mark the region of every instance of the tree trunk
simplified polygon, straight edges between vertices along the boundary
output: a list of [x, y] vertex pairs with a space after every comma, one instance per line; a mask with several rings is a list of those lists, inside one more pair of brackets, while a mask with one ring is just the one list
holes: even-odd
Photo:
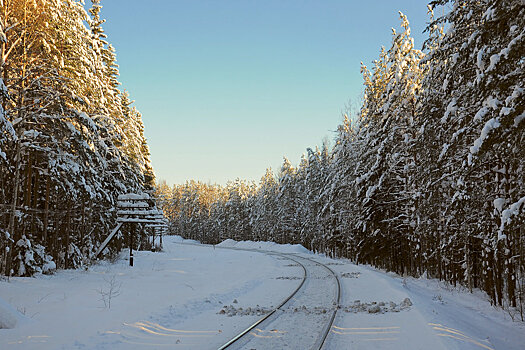
[[18, 196], [18, 191], [20, 179], [20, 165], [21, 147], [20, 142], [18, 139], [16, 142], [15, 167], [15, 175], [13, 192], [13, 196], [11, 208], [11, 214], [10, 218], [8, 231], [11, 236], [13, 240], [10, 245], [9, 253], [7, 259], [7, 267], [8, 277], [10, 277], [12, 269], [11, 267], [13, 250], [14, 246], [12, 243], [17, 241], [15, 230], [15, 223], [16, 211]]
[[44, 224], [43, 231], [43, 243], [47, 242], [48, 230], [49, 221], [48, 223], [49, 215], [49, 210], [50, 190], [50, 176], [47, 177], [46, 185], [45, 200], [44, 219], [43, 226]]
[[70, 205], [68, 205], [67, 214], [67, 222], [65, 236], [65, 269], [69, 268], [69, 241], [71, 229], [71, 220], [70, 209]]

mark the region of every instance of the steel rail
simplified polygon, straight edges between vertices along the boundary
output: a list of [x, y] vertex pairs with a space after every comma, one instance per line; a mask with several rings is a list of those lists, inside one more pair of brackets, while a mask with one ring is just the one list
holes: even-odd
[[[222, 350], [226, 349], [232, 345], [257, 326], [267, 319], [283, 306], [296, 295], [298, 291], [302, 288], [306, 280], [307, 274], [306, 268], [303, 264], [298, 261], [283, 254], [249, 249], [252, 251], [262, 252], [266, 254], [277, 255], [293, 261], [299, 264], [303, 269], [304, 274], [301, 282], [297, 288], [278, 306], [270, 312], [240, 333], [229, 341], [220, 347], [218, 350]], [[249, 250], [245, 249], [233, 248], [240, 250]]]
[[[220, 347], [218, 350], [222, 350], [226, 349], [240, 339], [258, 325], [268, 318], [295, 296], [304, 284], [307, 275], [305, 266], [298, 261], [288, 256], [288, 254], [283, 254], [252, 249], [232, 248], [234, 249], [255, 251], [267, 254], [281, 256], [294, 261], [302, 267], [304, 271], [304, 275], [303, 280], [297, 289], [289, 296], [276, 308], [242, 332], [233, 338], [227, 343]], [[319, 350], [322, 349], [331, 330], [339, 307], [341, 295], [341, 286], [340, 281], [336, 273], [331, 268], [324, 264], [311, 259], [293, 254], [289, 254], [296, 257], [307, 260], [325, 268], [334, 276], [337, 286], [335, 294], [335, 305], [334, 310], [327, 325], [325, 327], [323, 333], [316, 344], [319, 344], [315, 347]]]
[[334, 310], [327, 325], [326, 325], [322, 335], [317, 343], [318, 345], [313, 347], [318, 350], [322, 349], [331, 330], [340, 304], [341, 294], [341, 284], [338, 276], [331, 268], [324, 264], [315, 260], [294, 254], [288, 254], [255, 249], [228, 247], [219, 247], [215, 245], [186, 243], [178, 243], [181, 244], [208, 246], [212, 246], [215, 248], [248, 251], [261, 253], [269, 255], [277, 255], [293, 261], [299, 264], [303, 268], [304, 274], [302, 281], [292, 294], [291, 294], [277, 307], [226, 343], [217, 350], [223, 350], [228, 348], [261, 323], [267, 319], [294, 297], [303, 286], [306, 280], [307, 274], [306, 267], [298, 261], [290, 257], [291, 256], [309, 261], [325, 268], [334, 276], [337, 285], [335, 299], [335, 305]]
[[324, 331], [323, 335], [319, 344], [317, 348], [320, 350], [322, 349], [329, 334], [332, 328], [337, 312], [339, 308], [341, 296], [341, 284], [339, 279], [336, 273], [329, 267], [327, 265], [311, 259], [302, 257], [307, 260], [311, 261], [325, 268], [333, 275], [335, 279], [337, 284], [336, 293], [336, 298], [335, 296], [336, 301], [334, 309], [329, 322]]

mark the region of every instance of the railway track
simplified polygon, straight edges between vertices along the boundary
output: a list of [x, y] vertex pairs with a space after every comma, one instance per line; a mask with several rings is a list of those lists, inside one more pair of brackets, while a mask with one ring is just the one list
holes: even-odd
[[[324, 326], [316, 339], [312, 341], [310, 346], [299, 346], [292, 342], [290, 348], [322, 350], [331, 331], [340, 304], [341, 294], [341, 284], [339, 278], [335, 272], [328, 266], [315, 260], [294, 254], [290, 254], [274, 252], [256, 249], [252, 249], [231, 247], [221, 247], [207, 244], [181, 243], [182, 244], [208, 246], [220, 249], [238, 250], [256, 252], [271, 255], [279, 256], [293, 261], [303, 268], [303, 277], [298, 287], [274, 309], [247, 328], [232, 338], [226, 343], [219, 348], [219, 350], [227, 349], [231, 349], [243, 343], [244, 345], [250, 341], [249, 337], [257, 327], [266, 323], [271, 324], [275, 322], [284, 312], [285, 307], [294, 301], [294, 297], [297, 297], [304, 290], [310, 274], [311, 279], [316, 278], [311, 272], [309, 273], [307, 267], [298, 260], [305, 260], [329, 272], [335, 281], [334, 296], [330, 313], [327, 321], [323, 322]], [[258, 349], [276, 349], [280, 346], [268, 346], [268, 344], [264, 344]], [[323, 284], [321, 292], [327, 288]], [[279, 310], [283, 312], [278, 314]]]
[[[296, 255], [270, 252], [253, 249], [246, 249], [230, 248], [241, 250], [254, 251], [266, 254], [277, 255], [295, 262], [304, 269], [303, 279], [299, 285], [281, 304], [219, 348], [220, 350], [233, 348], [241, 343], [248, 348], [253, 348], [262, 342], [257, 348], [276, 348], [277, 344], [271, 342], [280, 341], [289, 343], [297, 348], [306, 349], [322, 349], [332, 328], [340, 302], [341, 294], [341, 285], [337, 274], [328, 266], [312, 259]], [[326, 291], [325, 276], [319, 276], [319, 271], [313, 268], [314, 266], [326, 270], [335, 281], [334, 296], [328, 321], [320, 322], [328, 317], [324, 314], [327, 310], [319, 307], [321, 314], [311, 314], [306, 317], [313, 319], [312, 323], [319, 329], [319, 323], [324, 325], [316, 338], [312, 334], [301, 335], [295, 333], [294, 327], [305, 325], [293, 320], [295, 311], [295, 317], [303, 311], [311, 312], [306, 309], [296, 308], [290, 308], [294, 301], [300, 302], [300, 298], [309, 299], [313, 291], [321, 292]], [[267, 328], [277, 326], [281, 318], [288, 316], [281, 323], [287, 326], [280, 329], [263, 330]], [[286, 340], [277, 340], [285, 335], [289, 335]], [[295, 341], [302, 341], [303, 345], [297, 345]], [[278, 334], [274, 337], [273, 335], [267, 336], [259, 334]], [[311, 346], [305, 345], [310, 342]]]

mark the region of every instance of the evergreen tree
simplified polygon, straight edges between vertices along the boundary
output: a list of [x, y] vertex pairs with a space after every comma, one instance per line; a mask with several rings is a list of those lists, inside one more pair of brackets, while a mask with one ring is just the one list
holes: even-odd
[[115, 143], [123, 133], [117, 126], [123, 115], [115, 85], [108, 76], [116, 77], [116, 73], [98, 74], [108, 65], [100, 51], [104, 49], [103, 36], [94, 23], [89, 30], [84, 24], [90, 20], [81, 2], [76, 0], [56, 1], [25, 0], [21, 1], [5, 1], [1, 3], [0, 39], [2, 46], [0, 108], [0, 177], [2, 206], [0, 210], [1, 229], [9, 233], [2, 235], [0, 273], [27, 275], [39, 270], [52, 257], [58, 267], [75, 267], [91, 255], [95, 247], [115, 223], [114, 211], [108, 210], [114, 206], [117, 195], [125, 191], [146, 189], [145, 177], [150, 187], [153, 179], [146, 142], [143, 136], [143, 126], [138, 112], [133, 112], [133, 128], [139, 131], [127, 142], [138, 148], [140, 157], [130, 159], [122, 146]]

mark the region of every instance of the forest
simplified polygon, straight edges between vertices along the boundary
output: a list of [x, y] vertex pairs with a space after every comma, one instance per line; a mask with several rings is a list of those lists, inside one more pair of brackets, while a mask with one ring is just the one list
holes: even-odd
[[[337, 130], [334, 145], [309, 148], [296, 167], [286, 158], [276, 175], [269, 168], [258, 184], [238, 179], [222, 186], [193, 181], [171, 187], [159, 183], [157, 191], [174, 233], [206, 243], [216, 244], [227, 238], [238, 240], [260, 240], [303, 245], [311, 250], [377, 267], [406, 276], [437, 278], [453, 285], [484, 290], [493, 303], [524, 314], [525, 298], [525, 79], [525, 2], [516, 0], [459, 1], [437, 0], [429, 4], [428, 37], [422, 49], [415, 48], [407, 18], [400, 12], [400, 30], [393, 30], [391, 47], [381, 49], [372, 67], [361, 66], [364, 83], [364, 99], [358, 110], [345, 115]], [[449, 10], [439, 17], [435, 16], [432, 9], [443, 5]]]
[[88, 10], [79, 0], [0, 0], [0, 32], [1, 54], [0, 77], [0, 276], [30, 276], [37, 272], [45, 272], [58, 268], [76, 268], [88, 262], [97, 247], [116, 224], [115, 204], [119, 193], [153, 191], [155, 181], [141, 115], [132, 105], [132, 101], [126, 91], [119, 88], [119, 74], [115, 50], [108, 41], [103, 29], [104, 20], [100, 18], [100, 0], [93, 0]]

